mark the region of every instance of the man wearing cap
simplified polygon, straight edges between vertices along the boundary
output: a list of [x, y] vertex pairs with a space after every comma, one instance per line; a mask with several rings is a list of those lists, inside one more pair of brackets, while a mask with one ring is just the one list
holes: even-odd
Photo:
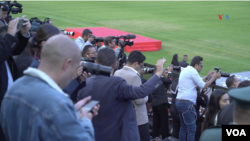
[[[250, 87], [246, 87], [244, 88], [240, 88], [232, 90], [228, 92], [229, 96], [231, 96], [234, 100], [233, 121], [233, 122], [229, 124], [234, 125], [250, 125], [250, 95], [249, 97], [250, 91]], [[200, 141], [221, 141], [222, 139], [222, 130], [221, 126], [214, 126], [205, 130], [201, 136]]]
[[90, 35], [92, 35], [92, 31], [89, 29], [84, 29], [82, 33], [82, 37], [79, 36], [79, 37], [74, 40], [75, 42], [78, 46], [81, 52], [82, 52], [84, 47], [87, 45], [93, 45], [90, 43], [94, 40], [93, 36]]

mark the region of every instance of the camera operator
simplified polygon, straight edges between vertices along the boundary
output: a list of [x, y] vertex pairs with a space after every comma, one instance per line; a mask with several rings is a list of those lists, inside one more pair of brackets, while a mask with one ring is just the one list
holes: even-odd
[[92, 31], [89, 29], [84, 29], [82, 33], [82, 37], [79, 36], [79, 37], [74, 40], [75, 42], [78, 46], [81, 52], [82, 52], [85, 46], [88, 45], [92, 45], [91, 42], [95, 39], [90, 35], [92, 35]]
[[[197, 86], [202, 89], [206, 89], [209, 86], [217, 79], [221, 77], [221, 73], [215, 73], [211, 71], [208, 74], [208, 76], [203, 79], [199, 76], [200, 71], [202, 70], [203, 64], [203, 58], [199, 56], [195, 56], [192, 60], [191, 62], [191, 66], [189, 66], [180, 73], [179, 81], [178, 94], [175, 101], [176, 107], [178, 111], [181, 125], [179, 135], [179, 139], [180, 141], [184, 141], [186, 139], [186, 135], [188, 134], [187, 139], [187, 141], [191, 141], [195, 140], [196, 125], [196, 121], [195, 123], [197, 117], [195, 107], [194, 105], [196, 105], [197, 93], [196, 88]], [[209, 81], [205, 83], [205, 81], [209, 75], [213, 74], [213, 76]]]
[[[166, 92], [166, 87], [173, 82], [169, 78], [172, 76], [168, 76], [168, 73], [166, 69], [162, 74], [161, 78], [160, 78], [163, 84], [162, 86], [158, 87], [158, 89], [156, 91], [152, 93], [153, 97], [153, 101], [151, 102], [151, 106], [153, 110], [153, 141], [157, 141], [160, 139], [158, 139], [161, 132], [162, 137], [162, 140], [169, 136], [168, 121], [168, 107], [170, 107], [168, 102], [168, 98]], [[170, 65], [168, 68], [168, 71], [171, 72], [171, 68], [172, 69], [174, 68]], [[157, 70], [155, 67], [154, 72], [154, 74]]]
[[[15, 63], [12, 57], [12, 55], [19, 55], [25, 48], [27, 43], [30, 36], [29, 30], [31, 26], [27, 19], [26, 20], [26, 16], [22, 16], [24, 22], [22, 26], [26, 26], [22, 28], [17, 33], [17, 25], [19, 21], [19, 17], [14, 20], [10, 21], [7, 31], [7, 35], [3, 35], [6, 33], [2, 33], [0, 34], [5, 36], [4, 37], [0, 37], [0, 73], [0, 106], [1, 108], [1, 103], [5, 93], [10, 87], [13, 83], [18, 77], [18, 71], [16, 67]], [[0, 127], [0, 140], [5, 140], [2, 132]], [[2, 30], [1, 32], [6, 32], [6, 30]], [[5, 28], [7, 27], [2, 27]]]
[[[137, 50], [135, 50], [131, 52], [128, 57], [128, 62], [126, 66], [125, 66], [121, 69], [116, 71], [114, 75], [114, 76], [118, 76], [126, 80], [127, 84], [134, 86], [140, 86], [142, 83], [140, 76], [138, 73], [138, 71], [143, 69], [145, 59], [146, 59], [144, 55], [139, 51]], [[146, 103], [148, 100], [148, 96], [146, 96], [146, 97], [134, 100], [133, 101], [134, 108], [136, 113], [136, 118], [140, 136], [140, 141], [150, 141], [149, 134], [149, 129], [148, 120]]]
[[6, 16], [7, 18], [8, 9], [9, 8], [5, 5], [1, 5], [3, 6], [1, 14], [1, 20], [0, 18], [1, 22], [0, 26], [4, 25], [8, 25], [6, 21], [5, 20]]
[[[30, 67], [37, 68], [39, 67], [40, 63], [41, 55], [41, 51], [43, 47], [47, 40], [53, 36], [60, 34], [62, 34], [60, 30], [56, 27], [51, 24], [43, 24], [45, 25], [41, 25], [37, 30], [35, 38], [33, 40], [34, 45], [37, 49], [36, 54], [35, 52], [34, 58], [30, 66]], [[69, 94], [72, 100], [75, 101], [74, 93], [77, 88], [81, 82], [82, 82], [86, 79], [85, 76], [82, 71], [82, 63], [80, 60], [79, 65], [80, 67], [76, 70], [77, 72], [75, 78], [79, 78], [78, 79], [74, 79], [70, 82], [68, 86], [63, 89], [65, 93]], [[79, 76], [81, 77], [78, 77]]]
[[[143, 98], [147, 96], [160, 86], [162, 85], [162, 83], [159, 77], [160, 77], [164, 69], [163, 66], [165, 60], [158, 60], [156, 65], [157, 69], [156, 75], [152, 76], [147, 82], [143, 84], [139, 87], [128, 85], [124, 79], [120, 77], [114, 76], [109, 77], [100, 75], [93, 76], [89, 78], [85, 81], [87, 87], [85, 87], [78, 92], [77, 99], [80, 100], [90, 95], [91, 95], [92, 99], [100, 101], [100, 105], [102, 105], [98, 113], [98, 116], [93, 119], [93, 123], [95, 131], [95, 137], [96, 141], [108, 141], [112, 140], [116, 141], [120, 140], [125, 141], [140, 141], [139, 135], [135, 112], [133, 107], [132, 100]], [[102, 65], [114, 68], [116, 68], [115, 63], [116, 63], [114, 50], [108, 47], [98, 50], [96, 63]]]
[[91, 45], [86, 45], [83, 50], [82, 52], [82, 56], [85, 60], [86, 59], [96, 60], [96, 57], [97, 55], [95, 47]]
[[[13, 84], [13, 86], [9, 89], [4, 98], [2, 105], [0, 121], [3, 127], [6, 139], [11, 141], [18, 140], [22, 141], [29, 140], [51, 140], [78, 141], [87, 140], [94, 141], [94, 130], [91, 121], [93, 116], [97, 115], [99, 106], [95, 106], [92, 112], [88, 112], [84, 109], [79, 109], [92, 98], [88, 97], [80, 101], [74, 106], [72, 102], [62, 90], [70, 81], [75, 75], [75, 71], [79, 64], [81, 56], [80, 51], [76, 44], [68, 37], [64, 35], [57, 35], [50, 38], [44, 45], [41, 56], [41, 62], [38, 69], [30, 68], [25, 71], [25, 75]], [[80, 116], [76, 117], [76, 110], [80, 110]]]
[[179, 65], [182, 67], [186, 67], [190, 64], [187, 63], [188, 57], [187, 55], [183, 55], [183, 61], [179, 62]]

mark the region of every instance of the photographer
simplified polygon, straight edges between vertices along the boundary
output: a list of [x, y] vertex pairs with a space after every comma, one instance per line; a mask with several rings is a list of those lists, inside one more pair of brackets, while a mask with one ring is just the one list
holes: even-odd
[[[4, 96], [6, 92], [17, 78], [18, 78], [18, 71], [14, 61], [12, 57], [12, 55], [18, 55], [23, 52], [30, 36], [29, 30], [31, 26], [26, 17], [27, 16], [23, 16], [23, 25], [24, 27], [20, 29], [21, 30], [17, 32], [17, 25], [19, 21], [19, 17], [14, 20], [10, 21], [7, 31], [7, 35], [3, 35], [6, 33], [0, 33], [5, 37], [0, 37], [0, 87], [0, 106], [1, 108], [1, 103]], [[3, 135], [2, 134], [1, 127], [0, 130], [0, 138], [1, 140], [5, 140]], [[0, 32], [4, 32], [7, 30], [3, 30]], [[4, 28], [6, 27], [1, 27]]]
[[[166, 87], [172, 83], [171, 76], [169, 76], [167, 70], [165, 70], [162, 74], [161, 78], [160, 78], [163, 84], [162, 86], [158, 87], [158, 89], [152, 94], [153, 96], [153, 100], [151, 103], [151, 104], [153, 111], [153, 141], [158, 141], [158, 139], [161, 132], [162, 137], [162, 140], [169, 136], [168, 121], [168, 106], [169, 108], [168, 98], [166, 92]], [[168, 71], [171, 72], [173, 68], [171, 65], [168, 67]], [[157, 71], [155, 67], [154, 72], [156, 72]]]
[[[165, 60], [158, 60], [156, 65], [157, 69], [156, 75], [152, 76], [147, 82], [143, 84], [139, 87], [128, 85], [124, 79], [120, 77], [114, 76], [109, 77], [100, 75], [96, 75], [89, 78], [85, 81], [87, 87], [85, 87], [78, 92], [77, 99], [80, 100], [90, 95], [91, 95], [92, 99], [100, 101], [100, 105], [102, 106], [99, 111], [98, 116], [93, 119], [93, 123], [95, 131], [95, 137], [96, 141], [133, 141], [138, 141], [140, 140], [136, 118], [132, 102], [132, 100], [143, 98], [147, 96], [160, 86], [162, 85], [162, 83], [159, 77], [160, 77], [164, 69], [163, 66]], [[105, 66], [109, 67], [116, 68], [116, 63], [114, 50], [108, 47], [98, 50], [96, 63]]]
[[202, 70], [203, 64], [203, 58], [199, 56], [195, 56], [192, 60], [191, 62], [191, 66], [189, 66], [180, 73], [179, 81], [178, 94], [175, 101], [176, 107], [178, 111], [181, 125], [179, 135], [179, 139], [180, 141], [184, 141], [186, 139], [186, 135], [188, 134], [187, 139], [187, 141], [191, 141], [195, 140], [196, 125], [196, 121], [195, 123], [197, 117], [196, 112], [194, 105], [196, 105], [197, 93], [196, 88], [197, 86], [202, 89], [206, 89], [209, 86], [217, 79], [221, 77], [220, 73], [209, 72], [208, 76], [214, 73], [212, 78], [207, 82], [205, 84], [205, 82], [207, 78], [206, 76], [203, 80], [199, 75], [200, 71]]
[[81, 52], [82, 52], [85, 46], [88, 45], [92, 45], [91, 42], [95, 39], [90, 35], [92, 35], [92, 31], [88, 29], [84, 29], [82, 33], [82, 37], [79, 36], [79, 37], [74, 40], [75, 42], [78, 46]]
[[[142, 85], [142, 82], [139, 73], [138, 75], [138, 71], [143, 69], [143, 65], [146, 58], [145, 57], [140, 51], [135, 50], [131, 52], [128, 57], [128, 62], [126, 66], [125, 66], [121, 69], [116, 71], [114, 75], [114, 76], [118, 76], [126, 80], [127, 84], [134, 86], [138, 86]], [[137, 123], [139, 131], [140, 137], [140, 141], [150, 141], [149, 134], [149, 129], [148, 120], [146, 103], [148, 100], [148, 96], [146, 96], [146, 97], [134, 100], [133, 99], [133, 103], [136, 114]]]
[[1, 20], [0, 18], [1, 22], [0, 26], [2, 26], [2, 23], [4, 25], [8, 25], [6, 21], [5, 22], [5, 17], [6, 19], [8, 11], [8, 7], [5, 5], [4, 4], [2, 9], [1, 16]]
[[83, 50], [82, 52], [82, 56], [84, 59], [95, 60], [96, 60], [96, 57], [97, 55], [95, 47], [91, 45], [86, 45]]
[[[88, 113], [84, 108], [79, 109], [84, 105], [92, 98], [88, 97], [80, 101], [74, 106], [72, 102], [62, 90], [70, 81], [75, 75], [75, 71], [79, 64], [81, 56], [80, 51], [76, 44], [68, 37], [64, 35], [56, 35], [47, 40], [43, 47], [41, 55], [41, 62], [38, 69], [30, 68], [24, 72], [25, 75], [15, 82], [6, 94], [2, 103], [2, 107], [0, 117], [1, 124], [4, 130], [4, 132], [8, 141], [44, 140], [83, 141], [83, 140], [94, 141], [94, 130], [91, 121], [93, 116], [97, 116], [98, 112], [99, 106], [95, 106], [92, 111]], [[76, 109], [80, 114], [79, 118], [76, 115]]]

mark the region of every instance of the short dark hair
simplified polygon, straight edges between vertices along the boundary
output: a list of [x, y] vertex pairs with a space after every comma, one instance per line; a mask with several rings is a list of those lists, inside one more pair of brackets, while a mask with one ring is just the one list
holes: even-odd
[[232, 86], [234, 84], [235, 80], [234, 76], [235, 78], [235, 75], [233, 75], [229, 77], [226, 79], [226, 84], [228, 88]]
[[112, 43], [113, 38], [111, 37], [113, 36], [108, 36], [104, 38], [104, 45], [107, 47], [109, 43]]
[[183, 55], [183, 57], [188, 57], [188, 55]]
[[140, 51], [136, 50], [135, 50], [131, 52], [128, 57], [127, 62], [130, 64], [134, 64], [132, 63], [138, 62], [138, 64], [139, 64], [145, 61], [146, 58], [145, 57]]
[[87, 36], [91, 33], [92, 35], [92, 31], [89, 29], [84, 29], [82, 33], [82, 37], [84, 37], [84, 35]]
[[4, 4], [5, 5], [1, 5], [3, 6], [2, 11], [8, 11], [8, 7]]
[[249, 80], [245, 80], [239, 83], [238, 88], [241, 88], [250, 86], [250, 81]]
[[201, 60], [202, 62], [203, 60], [203, 58], [199, 56], [195, 56], [192, 60], [190, 65], [194, 67], [195, 67], [196, 64], [199, 65]]
[[113, 67], [116, 61], [116, 58], [114, 50], [110, 48], [106, 47], [99, 49], [97, 55], [97, 60], [98, 64], [110, 67]]
[[7, 34], [8, 26], [4, 25], [5, 26], [1, 26], [0, 29], [0, 35], [3, 39], [6, 34]]
[[82, 52], [82, 57], [84, 57], [84, 56], [88, 51], [90, 48], [95, 47], [91, 45], [87, 45], [85, 46], [84, 47], [84, 48]]

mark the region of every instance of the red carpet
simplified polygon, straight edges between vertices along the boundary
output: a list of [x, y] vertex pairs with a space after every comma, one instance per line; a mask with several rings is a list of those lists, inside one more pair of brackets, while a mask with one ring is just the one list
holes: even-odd
[[[125, 49], [126, 52], [130, 52], [134, 50], [138, 50], [142, 52], [155, 51], [159, 51], [157, 50], [161, 49], [161, 41], [146, 37], [139, 35], [136, 34], [136, 38], [134, 39], [130, 39], [134, 41], [134, 45], [132, 47], [126, 46]], [[123, 31], [113, 29], [104, 27], [95, 27], [91, 28], [91, 27], [87, 29], [93, 30], [92, 31], [94, 36], [95, 35], [97, 37], [115, 36], [127, 35], [128, 34], [132, 34], [134, 33], [130, 33]], [[82, 31], [86, 28], [67, 28], [66, 31], [74, 31], [75, 33], [75, 35], [73, 37], [71, 36], [68, 37], [75, 38], [76, 38], [82, 35]]]

